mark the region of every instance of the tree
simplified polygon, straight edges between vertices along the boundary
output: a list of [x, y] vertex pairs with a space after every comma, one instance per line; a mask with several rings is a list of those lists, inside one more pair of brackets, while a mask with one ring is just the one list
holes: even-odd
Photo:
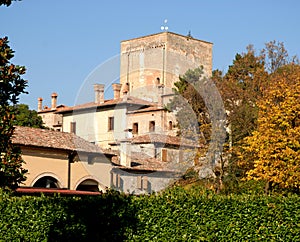
[[46, 128], [44, 125], [42, 118], [41, 118], [35, 110], [30, 110], [27, 104], [18, 104], [14, 107], [12, 107], [15, 111], [15, 120], [14, 125], [19, 126], [25, 126], [37, 128]]
[[202, 96], [201, 96], [200, 92], [195, 89], [195, 84], [200, 81], [201, 81], [203, 73], [203, 69], [204, 68], [200, 67], [195, 69], [190, 69], [183, 75], [179, 76], [179, 81], [174, 83], [175, 89], [174, 87], [175, 96], [172, 101], [168, 105], [168, 110], [177, 110], [176, 115], [179, 125], [180, 131], [180, 135], [187, 138], [198, 139], [200, 134], [202, 144], [203, 143], [208, 143], [209, 141], [211, 131], [209, 114]]
[[247, 179], [263, 180], [267, 182], [267, 189], [277, 186], [284, 188], [294, 189], [299, 193], [300, 185], [300, 65], [289, 64], [278, 69], [272, 74], [269, 88], [265, 92], [264, 97], [258, 104], [259, 108], [258, 129], [252, 133], [253, 135], [245, 138], [245, 144], [243, 148], [244, 151], [241, 156], [241, 160], [246, 160], [252, 163], [252, 168], [247, 173]]
[[[17, 1], [15, 0], [0, 0], [0, 6], [3, 5], [10, 6], [12, 2], [13, 1]], [[20, 1], [21, 0], [19, 0], [19, 1]]]
[[269, 42], [265, 44], [265, 48], [261, 50], [261, 55], [264, 60], [266, 68], [269, 73], [273, 73], [274, 72], [279, 68], [290, 63], [300, 64], [298, 59], [297, 56], [293, 56], [290, 58], [288, 53], [285, 47], [283, 42], [276, 42], [275, 40]]
[[14, 108], [18, 101], [20, 93], [26, 93], [25, 89], [27, 86], [27, 81], [20, 77], [26, 72], [25, 67], [21, 66], [17, 66], [11, 63], [10, 60], [14, 56], [14, 52], [8, 44], [8, 38], [6, 37], [0, 39], [0, 153], [1, 157], [0, 170], [0, 187], [9, 188], [14, 188], [26, 179], [25, 175], [27, 171], [21, 167], [23, 162], [21, 155], [20, 148], [13, 145], [11, 139], [14, 130], [15, 108]]
[[251, 45], [247, 47], [247, 53], [236, 54], [235, 59], [225, 75], [222, 79], [219, 78], [217, 85], [222, 95], [226, 110], [228, 111], [228, 122], [230, 125], [230, 131], [231, 141], [233, 146], [245, 137], [249, 135], [255, 130], [258, 110], [256, 104], [257, 100], [262, 96], [262, 91], [266, 85], [268, 75], [265, 70], [264, 61], [260, 56], [256, 56], [252, 46]]
[[168, 106], [168, 108], [176, 111], [176, 117], [179, 124], [180, 131], [180, 135], [189, 138], [194, 139], [202, 148], [198, 150], [197, 157], [202, 159], [195, 159], [195, 164], [200, 167], [199, 178], [215, 178], [217, 174], [214, 174], [217, 163], [219, 163], [223, 142], [225, 138], [225, 127], [224, 123], [225, 117], [225, 112], [222, 100], [216, 87], [211, 79], [203, 76], [203, 68], [200, 67], [192, 70], [190, 68], [185, 74], [179, 77], [179, 81], [174, 84], [176, 88], [174, 91], [176, 95]]
[[[290, 58], [282, 42], [271, 41], [265, 44], [265, 48], [261, 50], [259, 55], [256, 54], [252, 45], [248, 45], [246, 53], [236, 54], [233, 64], [229, 67], [227, 73], [223, 76], [222, 72], [217, 70], [213, 72], [213, 79], [218, 87], [222, 95], [227, 113], [228, 139], [224, 152], [224, 157], [228, 159], [228, 162], [223, 173], [226, 174], [225, 179], [229, 186], [233, 185], [232, 181], [236, 181], [235, 186], [241, 177], [245, 177], [246, 173], [253, 165], [251, 153], [245, 153], [243, 148], [246, 137], [251, 136], [253, 132], [257, 130], [257, 122], [259, 110], [258, 104], [263, 97], [263, 93], [268, 87], [271, 82], [277, 80], [270, 79], [270, 75], [279, 68], [289, 63], [297, 63], [297, 57]], [[241, 152], [243, 152], [243, 162], [240, 161]]]

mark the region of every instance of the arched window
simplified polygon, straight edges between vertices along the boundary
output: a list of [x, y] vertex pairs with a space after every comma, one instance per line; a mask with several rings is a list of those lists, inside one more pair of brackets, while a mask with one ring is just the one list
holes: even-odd
[[77, 186], [76, 190], [85, 191], [99, 192], [98, 182], [92, 179], [87, 179], [83, 181]]
[[168, 130], [172, 130], [173, 129], [173, 125], [172, 121], [169, 121], [168, 126]]
[[59, 188], [58, 181], [54, 178], [50, 176], [45, 176], [39, 179], [34, 183], [33, 187], [44, 188]]

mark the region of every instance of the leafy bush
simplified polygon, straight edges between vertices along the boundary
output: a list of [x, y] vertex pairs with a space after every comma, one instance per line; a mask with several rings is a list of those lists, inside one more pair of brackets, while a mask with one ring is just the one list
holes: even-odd
[[162, 193], [135, 197], [126, 195], [111, 191], [101, 196], [73, 197], [62, 197], [58, 196], [48, 197], [31, 197], [27, 196], [16, 197], [6, 193], [0, 193], [0, 241], [167, 241], [285, 241], [300, 241], [300, 197], [295, 195], [284, 196], [246, 195], [217, 195], [200, 187], [186, 190], [177, 186]]
[[131, 204], [131, 197], [123, 195], [112, 191], [100, 196], [72, 197], [59, 197], [61, 196], [47, 197], [43, 196], [39, 197], [28, 197], [30, 196], [17, 197], [4, 193], [0, 193], [0, 210], [1, 214], [0, 221], [0, 241], [120, 241], [124, 240], [125, 231], [132, 228], [135, 224], [134, 211], [130, 208]]
[[157, 196], [144, 197], [136, 198], [135, 202], [138, 206], [138, 219], [137, 232], [129, 235], [128, 241], [164, 241], [168, 238], [168, 241], [273, 241], [300, 241], [300, 198], [296, 196], [284, 197], [255, 196], [251, 195], [216, 195], [211, 192], [203, 193], [203, 190], [192, 189], [187, 191], [180, 188], [174, 188]]

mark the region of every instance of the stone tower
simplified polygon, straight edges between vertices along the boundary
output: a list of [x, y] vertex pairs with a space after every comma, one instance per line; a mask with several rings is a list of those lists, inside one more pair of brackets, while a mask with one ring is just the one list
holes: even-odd
[[158, 85], [164, 85], [164, 94], [169, 94], [174, 86], [174, 82], [177, 82], [179, 75], [183, 75], [188, 69], [193, 69], [203, 65], [205, 76], [211, 76], [212, 70], [212, 45], [214, 44], [189, 37], [169, 32], [160, 33], [132, 39], [121, 42], [121, 49], [120, 82], [122, 86], [121, 91], [121, 96], [128, 92], [133, 96], [151, 101], [157, 102], [158, 94]]

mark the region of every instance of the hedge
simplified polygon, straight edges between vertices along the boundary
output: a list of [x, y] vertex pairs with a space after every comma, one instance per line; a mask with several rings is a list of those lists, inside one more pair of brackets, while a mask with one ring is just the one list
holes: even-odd
[[125, 230], [130, 228], [135, 225], [135, 217], [133, 211], [131, 211], [131, 198], [113, 191], [111, 191], [101, 196], [67, 197], [56, 196], [52, 197], [45, 196], [37, 197], [24, 196], [22, 197], [17, 197], [10, 195], [4, 193], [0, 194], [0, 210], [1, 214], [0, 221], [0, 241], [97, 241], [124, 241]]
[[135, 241], [178, 241], [300, 241], [300, 200], [299, 196], [293, 195], [288, 197], [276, 196], [231, 195], [227, 196], [223, 195], [218, 195], [211, 193], [203, 194], [200, 190], [194, 189], [187, 191], [180, 188], [176, 188], [165, 192], [157, 196], [152, 195], [149, 197], [136, 198], [134, 203], [137, 203], [139, 213], [137, 214], [139, 223], [136, 234], [130, 234], [128, 241]]
[[50, 197], [31, 197], [27, 196], [19, 197], [4, 193], [0, 193], [0, 241], [300, 241], [300, 197], [295, 195], [283, 196], [225, 195], [217, 195], [197, 189], [186, 190], [175, 187], [164, 192], [147, 196], [128, 196], [112, 191], [100, 196], [82, 197], [62, 197], [58, 196]]

